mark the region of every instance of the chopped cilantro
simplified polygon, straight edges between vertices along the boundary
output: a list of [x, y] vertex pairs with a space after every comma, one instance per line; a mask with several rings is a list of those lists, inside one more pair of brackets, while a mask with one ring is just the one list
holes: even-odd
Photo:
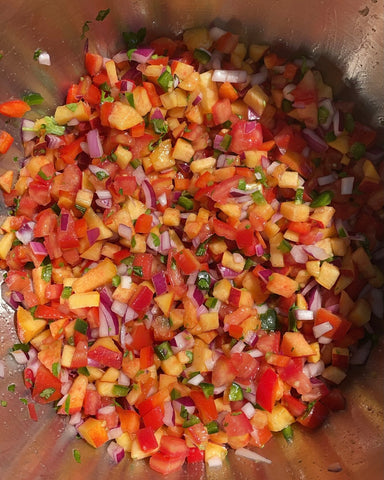
[[144, 41], [146, 34], [146, 29], [144, 28], [140, 28], [136, 33], [134, 32], [123, 32], [123, 38], [126, 44], [127, 44], [127, 48], [130, 49], [136, 48]]
[[73, 452], [73, 456], [75, 460], [77, 463], [81, 463], [81, 457], [80, 453], [78, 449], [74, 449]]
[[48, 264], [43, 266], [42, 268], [41, 279], [45, 281], [46, 282], [50, 282], [52, 274], [52, 264], [50, 263]]
[[34, 51], [33, 58], [33, 59], [37, 61], [39, 57], [42, 52], [42, 50], [41, 49], [37, 49]]
[[110, 12], [110, 8], [108, 8], [104, 10], [100, 10], [97, 15], [96, 18], [97, 21], [102, 21], [107, 17]]
[[55, 392], [56, 391], [55, 388], [46, 388], [40, 392], [39, 396], [44, 399], [49, 399]]
[[32, 92], [23, 96], [23, 101], [25, 101], [28, 105], [32, 106], [41, 104], [44, 100], [41, 94]]

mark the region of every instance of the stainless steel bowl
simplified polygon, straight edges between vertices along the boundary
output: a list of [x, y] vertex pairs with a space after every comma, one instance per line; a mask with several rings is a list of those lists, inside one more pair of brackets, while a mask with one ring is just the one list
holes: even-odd
[[[339, 98], [356, 100], [357, 111], [363, 120], [382, 131], [384, 119], [384, 0], [244, 0], [236, 4], [231, 0], [210, 0], [190, 2], [185, 0], [108, 0], [104, 1], [72, 0], [54, 2], [47, 0], [1, 2], [0, 29], [0, 50], [4, 57], [0, 61], [0, 102], [32, 91], [41, 93], [46, 102], [34, 109], [37, 115], [53, 111], [54, 106], [64, 101], [65, 90], [83, 71], [83, 44], [81, 33], [85, 21], [90, 20], [88, 34], [90, 48], [108, 55], [121, 46], [121, 32], [146, 27], [150, 37], [166, 34], [176, 35], [193, 26], [214, 24], [240, 34], [246, 40], [269, 43], [284, 51], [299, 51], [313, 56]], [[383, 430], [384, 385], [383, 380], [383, 342], [382, 337], [366, 366], [355, 368], [343, 387], [347, 400], [347, 410], [332, 415], [322, 428], [312, 433], [296, 427], [294, 444], [288, 445], [279, 434], [266, 445], [262, 453], [273, 461], [269, 466], [237, 458], [231, 451], [223, 468], [205, 470], [199, 465], [186, 466], [182, 472], [173, 474], [172, 478], [189, 479], [249, 479], [356, 480], [365, 477], [375, 480], [381, 478], [384, 471]], [[4, 480], [55, 479], [79, 479], [156, 478], [160, 476], [151, 471], [145, 461], [132, 462], [126, 459], [115, 467], [102, 448], [96, 451], [74, 436], [65, 419], [58, 417], [50, 406], [37, 406], [38, 422], [30, 421], [27, 409], [20, 399], [29, 396], [22, 383], [21, 370], [8, 354], [9, 349], [17, 340], [13, 327], [13, 312], [5, 305], [0, 306], [0, 358], [6, 359], [6, 377], [0, 381], [0, 401], [7, 401], [7, 407], [0, 406], [0, 478]], [[42, 66], [32, 59], [36, 48], [46, 49], [51, 56], [52, 66]], [[10, 166], [14, 156], [21, 156], [20, 141], [1, 160], [0, 170]], [[1, 117], [0, 127], [18, 136], [19, 122], [11, 120], [7, 125]], [[95, 20], [98, 10], [110, 8], [110, 13], [102, 23]], [[73, 448], [81, 452], [81, 463], [76, 463], [73, 457]], [[343, 469], [337, 473], [328, 470], [338, 463]], [[7, 391], [10, 383], [16, 384], [15, 392]]]

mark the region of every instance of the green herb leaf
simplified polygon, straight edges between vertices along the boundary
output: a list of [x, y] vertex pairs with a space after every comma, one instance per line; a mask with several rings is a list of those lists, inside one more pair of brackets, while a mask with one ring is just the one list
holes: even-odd
[[295, 195], [295, 204], [301, 204], [303, 203], [303, 199], [304, 189], [301, 187], [300, 187], [296, 190]]
[[281, 108], [284, 113], [289, 113], [293, 108], [292, 104], [294, 103], [290, 101], [289, 100], [284, 98], [282, 101]]
[[358, 160], [365, 154], [366, 150], [366, 145], [360, 142], [355, 142], [355, 143], [351, 145], [349, 153], [351, 157], [355, 160]]
[[45, 130], [45, 133], [49, 134], [53, 134], [59, 136], [64, 135], [65, 131], [65, 126], [62, 126], [58, 125], [54, 118], [49, 116], [45, 116], [43, 119], [43, 123], [40, 128]]
[[210, 383], [201, 382], [199, 385], [199, 386], [203, 391], [204, 394], [206, 398], [213, 395], [214, 393], [214, 385]]
[[144, 28], [140, 28], [136, 33], [134, 32], [123, 32], [123, 38], [126, 44], [127, 44], [127, 48], [130, 49], [136, 48], [144, 41], [146, 34], [146, 29]]
[[74, 449], [73, 452], [73, 456], [76, 462], [80, 464], [81, 462], [81, 457], [80, 453], [78, 449]]
[[271, 330], [273, 331], [278, 329], [278, 318], [275, 310], [270, 308], [264, 313], [260, 314], [261, 325], [261, 329], [269, 331]]
[[211, 54], [207, 51], [202, 49], [196, 48], [193, 53], [193, 57], [200, 63], [204, 65], [208, 63], [209, 62], [211, 58]]
[[326, 122], [329, 116], [329, 111], [326, 107], [322, 106], [320, 106], [318, 110], [318, 122], [321, 124], [327, 123]]
[[46, 282], [50, 282], [52, 274], [52, 264], [50, 263], [48, 264], [43, 266], [42, 269], [41, 278]]
[[131, 239], [131, 247], [134, 248], [135, 248], [136, 244], [136, 242], [135, 235], [133, 235]]
[[171, 400], [175, 400], [181, 397], [181, 395], [179, 391], [174, 388], [173, 388], [171, 392], [170, 393]]
[[42, 50], [41, 49], [37, 49], [34, 51], [33, 58], [36, 62], [37, 61], [39, 57], [42, 52]]
[[346, 131], [350, 134], [354, 131], [355, 125], [355, 123], [353, 117], [351, 113], [346, 113], [344, 116], [344, 127]]
[[159, 247], [160, 245], [160, 240], [159, 236], [154, 233], [151, 232], [150, 234], [154, 245], [155, 247]]
[[127, 98], [128, 102], [129, 103], [131, 107], [135, 108], [135, 106], [134, 97], [132, 92], [125, 92], [125, 97]]
[[11, 351], [21, 350], [25, 353], [28, 353], [30, 349], [30, 345], [29, 344], [17, 343], [12, 346]]
[[88, 325], [87, 321], [80, 318], [77, 318], [75, 322], [74, 330], [78, 332], [85, 335], [87, 334]]
[[292, 245], [285, 239], [283, 239], [280, 244], [279, 244], [277, 248], [283, 253], [288, 253], [292, 249]]
[[264, 205], [267, 203], [265, 198], [261, 192], [259, 191], [257, 191], [251, 194], [253, 200], [255, 204], [260, 205]]
[[77, 370], [78, 373], [86, 376], [90, 376], [90, 373], [87, 367], [79, 367]]
[[42, 390], [39, 395], [41, 398], [48, 399], [56, 392], [55, 388], [47, 388], [43, 390]]
[[228, 134], [225, 134], [221, 142], [220, 143], [220, 147], [225, 151], [227, 151], [229, 148], [232, 140], [232, 136]]
[[240, 179], [238, 185], [238, 189], [245, 191], [246, 189], [246, 181], [244, 179]]
[[64, 406], [64, 409], [67, 414], [69, 414], [70, 402], [71, 402], [69, 393], [68, 396], [66, 398]]
[[331, 191], [326, 190], [328, 191], [324, 191], [318, 195], [314, 198], [310, 205], [311, 208], [315, 208], [329, 205], [333, 199], [334, 193]]
[[173, 354], [170, 343], [167, 341], [165, 341], [160, 344], [154, 346], [154, 350], [156, 354], [161, 361], [165, 360], [172, 356]]
[[168, 131], [168, 126], [167, 122], [163, 119], [152, 119], [151, 122], [153, 126], [155, 133], [162, 135], [162, 134], [166, 134]]
[[206, 271], [199, 271], [196, 279], [196, 283], [197, 287], [201, 290], [209, 290], [210, 286], [211, 280], [209, 273]]
[[330, 131], [326, 133], [324, 139], [325, 137], [325, 141], [328, 143], [335, 141], [337, 137], [336, 136], [334, 132], [332, 131]]
[[115, 275], [112, 279], [112, 284], [114, 287], [118, 287], [120, 285], [121, 281], [121, 277], [119, 275]]
[[183, 428], [187, 428], [197, 424], [201, 422], [200, 421], [199, 417], [195, 416], [196, 415], [192, 415], [184, 422], [183, 422], [182, 426]]
[[262, 166], [256, 166], [254, 170], [256, 178], [264, 187], [268, 187], [266, 176]]
[[61, 367], [59, 362], [56, 362], [52, 364], [52, 372], [55, 377], [58, 377], [60, 372]]
[[84, 39], [86, 34], [90, 29], [89, 24], [90, 24], [93, 22], [88, 20], [86, 21], [85, 21], [82, 27], [81, 39]]
[[0, 404], [2, 407], [6, 407], [8, 405], [7, 401], [3, 400], [1, 400]]
[[100, 10], [97, 15], [96, 18], [97, 21], [102, 21], [107, 17], [110, 12], [110, 8], [108, 8], [104, 10]]
[[230, 401], [238, 401], [243, 400], [243, 391], [241, 387], [237, 383], [233, 382], [230, 387], [229, 393], [229, 397], [228, 397]]
[[101, 93], [101, 98], [100, 102], [101, 104], [104, 103], [109, 102], [107, 103], [112, 103], [114, 102], [114, 98], [106, 93], [106, 92], [102, 90]]
[[287, 442], [288, 443], [292, 443], [293, 439], [293, 430], [291, 425], [286, 426], [288, 427], [283, 428], [282, 432], [284, 437]]
[[192, 210], [194, 207], [194, 201], [182, 195], [178, 198], [177, 204], [181, 206], [186, 210]]
[[294, 305], [295, 306], [291, 306], [288, 313], [288, 330], [291, 331], [296, 332], [298, 331], [297, 326], [297, 322], [295, 314], [295, 309], [296, 311], [298, 307]]
[[211, 422], [205, 425], [207, 429], [208, 434], [213, 434], [219, 432], [219, 427], [217, 421], [211, 421]]
[[23, 101], [25, 101], [28, 105], [32, 106], [41, 104], [44, 100], [44, 98], [38, 93], [32, 93], [32, 92], [23, 96]]
[[15, 390], [15, 386], [16, 388], [15, 384], [9, 384], [7, 388], [9, 392], [14, 392]]
[[160, 85], [165, 92], [169, 92], [167, 91], [172, 87], [173, 83], [173, 77], [171, 73], [167, 68], [158, 78], [157, 80], [159, 85]]
[[67, 286], [63, 288], [62, 292], [61, 297], [65, 299], [68, 299], [72, 293], [72, 287], [68, 286]]
[[108, 172], [102, 170], [98, 170], [100, 171], [97, 171], [95, 175], [97, 178], [97, 179], [101, 181], [109, 177], [109, 176]]
[[69, 103], [64, 106], [70, 110], [70, 111], [75, 112], [77, 108], [78, 104], [76, 103]]
[[144, 276], [143, 275], [143, 267], [141, 266], [133, 266], [133, 270], [132, 268], [134, 274], [140, 277]]
[[121, 385], [115, 384], [117, 385], [113, 385], [112, 390], [113, 395], [114, 395], [118, 397], [125, 397], [129, 392], [129, 386]]

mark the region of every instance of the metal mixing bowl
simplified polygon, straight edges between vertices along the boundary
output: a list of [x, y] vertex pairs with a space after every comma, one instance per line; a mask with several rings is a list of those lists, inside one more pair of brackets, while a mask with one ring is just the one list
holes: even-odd
[[[38, 114], [53, 113], [55, 105], [63, 103], [65, 89], [83, 73], [83, 44], [81, 32], [85, 21], [90, 20], [88, 36], [90, 48], [107, 55], [121, 46], [121, 32], [146, 27], [150, 37], [166, 34], [178, 35], [183, 29], [194, 26], [214, 24], [240, 34], [246, 40], [269, 43], [284, 51], [299, 51], [313, 56], [318, 62], [326, 80], [333, 86], [338, 97], [356, 100], [358, 115], [374, 127], [381, 128], [384, 120], [384, 1], [380, 0], [246, 0], [236, 3], [231, 0], [170, 0], [104, 0], [33, 1], [14, 0], [0, 3], [0, 50], [4, 57], [0, 61], [0, 102], [33, 91], [41, 93], [46, 102], [33, 110]], [[262, 453], [273, 461], [271, 465], [257, 464], [237, 457], [231, 451], [223, 467], [204, 470], [200, 465], [185, 466], [183, 471], [173, 474], [171, 478], [190, 479], [233, 479], [356, 480], [365, 477], [375, 480], [381, 478], [384, 471], [383, 438], [383, 342], [382, 337], [365, 367], [355, 367], [343, 388], [347, 399], [347, 410], [332, 415], [322, 428], [314, 432], [295, 427], [295, 441], [289, 446], [279, 434], [267, 444]], [[28, 395], [22, 383], [21, 370], [8, 354], [9, 349], [17, 340], [13, 327], [13, 312], [5, 305], [0, 306], [0, 358], [6, 359], [6, 377], [0, 381], [0, 399], [8, 402], [6, 407], [0, 406], [0, 476], [1, 480], [70, 479], [114, 479], [128, 477], [132, 479], [161, 478], [150, 470], [146, 461], [133, 462], [125, 460], [115, 467], [102, 448], [96, 451], [74, 436], [65, 419], [58, 417], [50, 406], [37, 406], [38, 422], [30, 421], [27, 409], [20, 400]], [[52, 66], [42, 66], [32, 59], [36, 48], [46, 49], [51, 56]], [[22, 156], [19, 141], [1, 160], [1, 169], [8, 168], [14, 156]], [[0, 127], [18, 136], [19, 121], [5, 122], [1, 117]], [[102, 23], [95, 20], [98, 11], [109, 7], [112, 11]], [[73, 448], [81, 452], [81, 463], [76, 463], [73, 457]], [[337, 473], [328, 470], [333, 464], [340, 464], [342, 470]], [[9, 392], [7, 386], [16, 383], [16, 392]]]

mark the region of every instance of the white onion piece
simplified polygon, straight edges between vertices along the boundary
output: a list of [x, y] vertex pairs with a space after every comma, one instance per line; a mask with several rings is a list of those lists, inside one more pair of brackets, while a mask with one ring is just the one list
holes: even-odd
[[255, 412], [255, 409], [252, 404], [253, 403], [247, 402], [241, 409], [248, 419], [250, 419], [254, 416]]
[[332, 339], [328, 337], [322, 336], [320, 336], [317, 340], [319, 344], [328, 344], [332, 342]]
[[188, 380], [188, 384], [195, 385], [193, 386], [198, 386], [200, 383], [204, 381], [204, 377], [200, 374], [198, 374], [192, 377], [192, 378]]
[[312, 320], [314, 319], [314, 315], [313, 311], [309, 310], [298, 309], [296, 310], [295, 311], [296, 319], [302, 321]]
[[21, 365], [24, 365], [28, 363], [28, 359], [25, 353], [21, 350], [17, 350], [10, 352], [11, 354], [17, 363]]
[[280, 165], [280, 162], [275, 161], [273, 162], [272, 162], [266, 170], [267, 174], [270, 175], [271, 175], [276, 168]]
[[240, 340], [231, 348], [230, 352], [231, 354], [236, 353], [241, 353], [244, 349], [246, 346], [246, 344], [241, 340]]
[[113, 405], [109, 405], [99, 408], [97, 413], [100, 414], [104, 415], [108, 415], [112, 414], [115, 410], [115, 406]]
[[321, 186], [328, 185], [333, 183], [337, 180], [337, 176], [335, 174], [331, 174], [329, 175], [320, 177], [319, 176], [317, 180], [320, 187]]
[[294, 84], [287, 84], [283, 89], [283, 94], [284, 98], [292, 102], [294, 102], [294, 97], [291, 93], [296, 87], [296, 85]]
[[124, 276], [121, 276], [120, 286], [123, 288], [128, 289], [131, 287], [132, 281], [132, 280], [131, 276], [126, 275], [122, 275]]
[[165, 193], [164, 193], [160, 195], [157, 200], [158, 200], [158, 201], [161, 206], [165, 206], [167, 203], [167, 198]]
[[69, 422], [69, 424], [74, 426], [80, 423], [82, 420], [81, 412], [76, 412], [75, 414], [71, 415]]
[[5, 362], [2, 360], [0, 360], [0, 378], [4, 378], [5, 374]]
[[222, 459], [218, 456], [214, 456], [209, 459], [207, 463], [208, 463], [209, 467], [221, 467], [222, 465]]
[[304, 249], [301, 245], [294, 245], [290, 251], [290, 254], [297, 264], [298, 263], [305, 264], [308, 260], [308, 256]]
[[329, 322], [323, 322], [323, 323], [316, 325], [313, 328], [313, 333], [316, 338], [320, 338], [322, 336], [326, 333], [332, 330], [333, 328], [332, 324]]
[[269, 464], [273, 462], [269, 459], [260, 455], [255, 452], [245, 448], [240, 448], [235, 450], [235, 454], [239, 456], [244, 457], [257, 462], [263, 462]]
[[264, 353], [259, 350], [256, 348], [248, 351], [247, 352], [251, 357], [256, 358], [264, 356]]
[[355, 178], [353, 177], [345, 177], [341, 179], [341, 194], [344, 195], [351, 195], [353, 192], [353, 187]]
[[119, 373], [118, 382], [119, 385], [128, 386], [129, 386], [131, 382], [130, 379], [124, 372], [120, 371]]
[[246, 71], [244, 70], [214, 70], [213, 73], [212, 77], [212, 81], [217, 82], [242, 83], [247, 80], [248, 75]]
[[303, 368], [303, 373], [310, 378], [316, 377], [322, 374], [325, 368], [324, 362], [321, 360], [317, 361], [319, 362], [313, 363], [306, 363]]
[[314, 245], [304, 245], [303, 247], [306, 252], [310, 255], [317, 259], [322, 261], [328, 259], [330, 255], [322, 248]]
[[117, 428], [113, 428], [108, 431], [108, 438], [111, 440], [113, 440], [119, 437], [123, 434], [121, 427], [115, 427]]
[[47, 51], [43, 51], [39, 54], [38, 59], [38, 63], [41, 65], [50, 66], [51, 64], [50, 56]]
[[212, 41], [216, 41], [217, 40], [225, 34], [228, 32], [218, 27], [212, 27], [209, 31], [209, 36]]

